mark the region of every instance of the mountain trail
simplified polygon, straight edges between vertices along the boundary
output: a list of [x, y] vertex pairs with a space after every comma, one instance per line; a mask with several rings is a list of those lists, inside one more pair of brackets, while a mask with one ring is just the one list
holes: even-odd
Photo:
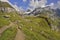
[[15, 39], [16, 40], [24, 40], [25, 38], [23, 33], [20, 29], [16, 28], [18, 29]]

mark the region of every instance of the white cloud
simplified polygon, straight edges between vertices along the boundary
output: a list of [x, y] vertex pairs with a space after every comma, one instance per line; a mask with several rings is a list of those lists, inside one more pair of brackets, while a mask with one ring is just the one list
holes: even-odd
[[50, 4], [46, 6], [50, 6], [51, 9], [55, 9], [55, 4], [54, 3], [50, 3]]
[[26, 2], [28, 0], [23, 0], [23, 2]]
[[60, 1], [57, 2], [57, 6], [60, 10]]
[[32, 9], [39, 7], [45, 7], [47, 2], [47, 0], [39, 0], [41, 1], [35, 0], [31, 0], [29, 6], [30, 4], [30, 7], [34, 8]]
[[48, 4], [50, 5], [46, 5], [47, 1], [48, 0], [39, 0], [41, 1], [35, 0], [31, 0], [29, 6], [30, 4], [30, 8], [31, 6], [33, 10], [34, 8], [39, 7], [43, 7], [50, 6], [52, 10], [53, 9], [59, 8], [60, 10], [60, 2], [59, 0], [56, 4], [52, 3]]
[[54, 4], [55, 3], [51, 3], [50, 6], [53, 6]]
[[52, 9], [56, 9], [59, 8], [60, 10], [60, 2], [59, 0], [56, 4], [52, 3], [49, 5]]

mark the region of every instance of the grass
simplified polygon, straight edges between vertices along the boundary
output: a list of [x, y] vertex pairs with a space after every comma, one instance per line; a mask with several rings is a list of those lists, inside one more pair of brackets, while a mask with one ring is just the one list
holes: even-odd
[[17, 31], [16, 27], [12, 27], [10, 28], [9, 28], [3, 32], [1, 38], [0, 36], [0, 40], [14, 40], [15, 36], [17, 32]]
[[[60, 35], [58, 31], [56, 34], [56, 32], [51, 30], [49, 25], [48, 24], [45, 19], [40, 18], [36, 17], [27, 17], [24, 19], [20, 20], [21, 22], [17, 24], [22, 27], [21, 29], [24, 33], [26, 35], [26, 39], [24, 40], [51, 40], [49, 39], [51, 36], [51, 39], [59, 40], [60, 39]], [[43, 34], [43, 35], [39, 33], [42, 31], [46, 32]], [[31, 21], [26, 21], [25, 19], [29, 20]], [[49, 22], [51, 22], [50, 20]], [[32, 27], [32, 31], [31, 29]], [[21, 26], [21, 24], [22, 24], [22, 25]], [[46, 36], [43, 36], [44, 35]], [[58, 35], [59, 35], [59, 36], [58, 37]]]
[[9, 25], [10, 24], [9, 20], [3, 17], [3, 15], [0, 15], [0, 28], [6, 25]]

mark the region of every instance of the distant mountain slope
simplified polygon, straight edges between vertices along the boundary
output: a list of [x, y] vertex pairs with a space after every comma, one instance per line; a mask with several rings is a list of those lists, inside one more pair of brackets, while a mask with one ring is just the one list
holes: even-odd
[[32, 11], [27, 14], [29, 15], [33, 14], [31, 15], [39, 15], [41, 12], [48, 11], [52, 12], [52, 14], [56, 14], [55, 15], [60, 17], [60, 9], [59, 8], [55, 9], [50, 8], [50, 6], [45, 7], [41, 8], [42, 7], [36, 8]]
[[60, 9], [57, 9], [55, 10], [57, 15], [58, 16], [60, 17]]

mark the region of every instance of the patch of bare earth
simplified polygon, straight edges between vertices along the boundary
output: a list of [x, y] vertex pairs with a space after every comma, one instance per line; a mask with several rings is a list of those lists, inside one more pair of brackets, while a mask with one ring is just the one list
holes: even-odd
[[13, 25], [15, 24], [11, 23], [7, 26], [3, 26], [5, 27], [0, 28], [0, 37], [2, 33], [7, 29]]
[[16, 28], [18, 29], [15, 39], [16, 40], [24, 40], [25, 38], [23, 33], [20, 29]]

